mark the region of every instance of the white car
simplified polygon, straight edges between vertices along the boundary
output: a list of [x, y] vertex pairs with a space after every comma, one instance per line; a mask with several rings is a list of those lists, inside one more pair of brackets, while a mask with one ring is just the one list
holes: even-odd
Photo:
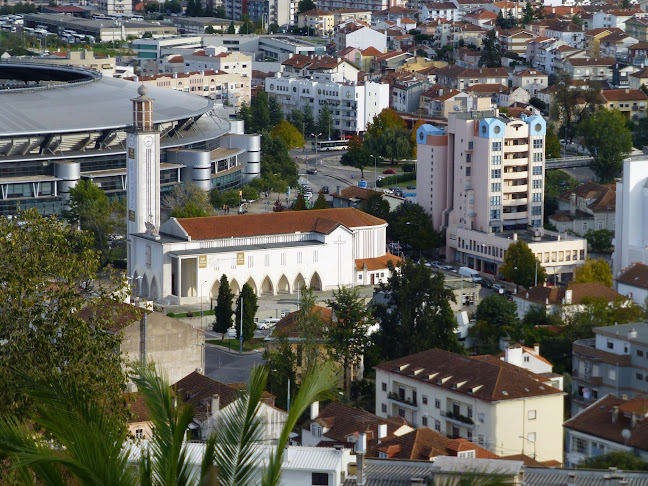
[[498, 293], [500, 294], [504, 294], [505, 290], [503, 286], [499, 284], [493, 284], [492, 289]]

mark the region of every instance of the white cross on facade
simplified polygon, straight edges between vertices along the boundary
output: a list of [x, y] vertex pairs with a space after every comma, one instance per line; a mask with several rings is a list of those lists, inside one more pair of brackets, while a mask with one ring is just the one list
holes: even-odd
[[346, 244], [346, 242], [342, 240], [341, 236], [339, 235], [337, 240], [333, 242], [335, 243], [334, 244], [338, 246], [338, 285], [341, 285], [341, 259], [342, 259], [341, 255], [342, 245]]

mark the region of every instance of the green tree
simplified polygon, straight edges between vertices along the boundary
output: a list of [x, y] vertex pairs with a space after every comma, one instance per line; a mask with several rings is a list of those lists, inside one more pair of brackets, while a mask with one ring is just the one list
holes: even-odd
[[548, 129], [545, 139], [545, 151], [546, 159], [550, 159], [561, 158], [561, 153], [562, 147], [560, 143], [558, 136], [552, 131]]
[[237, 338], [240, 338], [241, 303], [243, 306], [243, 340], [247, 341], [253, 338], [256, 327], [255, 317], [258, 309], [257, 301], [257, 297], [250, 285], [246, 283], [244, 284], [238, 297], [236, 302], [235, 321], [236, 319]]
[[301, 294], [300, 299], [299, 309], [296, 316], [297, 329], [301, 340], [302, 354], [302, 358], [301, 363], [297, 363], [304, 370], [309, 370], [321, 359], [320, 348], [324, 343], [325, 323], [321, 312], [322, 308], [316, 305], [316, 298], [311, 287], [304, 287], [300, 289]]
[[283, 410], [287, 410], [288, 387], [290, 382], [290, 396], [294, 396], [296, 381], [296, 357], [291, 345], [284, 336], [277, 339], [278, 347], [265, 351], [263, 357], [266, 361], [266, 365], [269, 372], [267, 390], [275, 396], [275, 405]]
[[454, 300], [453, 292], [445, 287], [443, 273], [437, 272], [433, 273], [431, 269], [422, 264], [416, 264], [407, 258], [397, 271], [389, 263], [390, 275], [387, 284], [380, 284], [380, 290], [384, 292], [387, 300], [386, 305], [376, 305], [373, 314], [380, 323], [380, 330], [372, 335], [372, 339], [379, 349], [380, 355], [384, 360], [390, 360], [435, 347], [453, 352], [463, 352], [463, 348], [455, 336], [456, 321], [449, 302]]
[[261, 133], [267, 130], [270, 125], [270, 117], [268, 95], [264, 91], [260, 91], [251, 101], [250, 110], [250, 133]]
[[235, 34], [236, 32], [236, 28], [233, 20], [232, 20], [226, 32], [226, 34]]
[[571, 20], [572, 23], [580, 27], [584, 26], [583, 25], [583, 23], [582, 19], [579, 14], [576, 14]]
[[389, 204], [382, 196], [382, 194], [374, 192], [364, 201], [362, 203], [360, 207], [361, 210], [369, 214], [385, 220], [389, 218], [390, 208]]
[[217, 33], [212, 25], [208, 25], [205, 29], [205, 34], [207, 34], [212, 35]]
[[222, 5], [218, 5], [214, 11], [214, 17], [218, 18], [223, 19], [227, 18], [227, 14], [225, 9]]
[[239, 30], [239, 33], [244, 34], [249, 34], [254, 32], [254, 27], [248, 14], [243, 14], [241, 18], [241, 20], [243, 23]]
[[488, 32], [483, 42], [482, 50], [482, 54], [479, 60], [479, 66], [488, 68], [501, 67], [501, 49], [497, 39], [495, 29], [488, 30]]
[[601, 259], [593, 260], [595, 259], [588, 258], [582, 266], [579, 267], [575, 270], [574, 283], [584, 283], [599, 282], [611, 288], [613, 284], [613, 277], [611, 269], [609, 265], [605, 260]]
[[298, 4], [298, 13], [301, 13], [316, 9], [316, 6], [313, 0], [300, 0]]
[[642, 459], [631, 452], [627, 451], [614, 451], [594, 457], [589, 457], [580, 461], [577, 466], [579, 468], [606, 470], [613, 468], [621, 469], [625, 471], [648, 471], [648, 463], [642, 460]]
[[239, 196], [239, 191], [236, 189], [230, 189], [222, 193], [223, 203], [227, 206], [231, 207], [238, 206], [240, 203], [241, 196]]
[[599, 179], [605, 183], [613, 181], [621, 171], [624, 157], [632, 150], [632, 135], [627, 125], [625, 116], [618, 110], [614, 109], [599, 108], [594, 114], [582, 120], [579, 126], [579, 132], [584, 138], [585, 144], [594, 159], [592, 168]]
[[69, 209], [63, 211], [64, 218], [71, 224], [78, 224], [81, 229], [91, 232], [94, 236], [94, 247], [100, 251], [105, 255], [107, 248], [107, 237], [113, 230], [113, 220], [111, 217], [111, 206], [107, 196], [93, 181], [81, 179], [70, 191]]
[[587, 240], [590, 251], [597, 252], [602, 252], [609, 251], [613, 245], [612, 240], [614, 235], [612, 231], [605, 229], [599, 230], [588, 230], [584, 236]]
[[304, 105], [301, 110], [302, 114], [302, 121], [305, 132], [304, 136], [313, 132], [316, 130], [316, 126], [312, 108], [308, 105]]
[[378, 115], [374, 116], [373, 120], [367, 125], [367, 129], [365, 135], [365, 139], [378, 138], [387, 128], [406, 128], [406, 123], [393, 108], [384, 108]]
[[369, 151], [362, 147], [358, 148], [351, 148], [340, 157], [340, 163], [344, 166], [349, 166], [361, 170], [361, 178], [365, 179], [364, 178], [364, 168], [370, 165], [373, 165], [373, 160]]
[[526, 2], [522, 23], [523, 21], [523, 24], [527, 25], [531, 23], [535, 20], [535, 12], [531, 3], [530, 0]]
[[252, 133], [251, 111], [250, 107], [246, 102], [242, 102], [237, 115], [238, 119], [244, 121], [245, 133]]
[[542, 285], [546, 280], [546, 272], [529, 247], [524, 241], [519, 240], [509, 246], [505, 254], [503, 264], [500, 271], [506, 279], [527, 288], [534, 287], [537, 273], [537, 284]]
[[165, 12], [172, 13], [178, 13], [182, 12], [183, 9], [181, 3], [177, 0], [169, 0], [164, 3], [164, 8]]
[[304, 138], [297, 128], [289, 122], [285, 120], [283, 120], [270, 131], [270, 136], [283, 140], [289, 150], [304, 147]]
[[195, 0], [187, 0], [187, 3], [185, 12], [188, 17], [199, 17], [203, 15], [202, 2]]
[[409, 133], [406, 129], [398, 127], [388, 127], [377, 137], [371, 137], [366, 139], [365, 147], [370, 151], [390, 160], [393, 165], [395, 160], [402, 160], [410, 157], [412, 152], [412, 146]]
[[327, 102], [322, 107], [319, 112], [317, 123], [317, 132], [321, 133], [323, 137], [327, 137], [331, 141], [331, 137], [335, 135], [335, 130], [333, 127], [332, 113]]
[[254, 187], [250, 185], [246, 185], [241, 187], [242, 197], [244, 199], [247, 201], [253, 201], [259, 199], [259, 191]]
[[388, 229], [391, 240], [397, 240], [404, 244], [408, 244], [420, 252], [438, 247], [440, 243], [440, 236], [434, 229], [429, 215], [421, 205], [406, 200], [390, 213], [387, 220], [389, 224]]
[[327, 332], [327, 347], [331, 356], [343, 364], [344, 384], [344, 391], [348, 396], [351, 377], [347, 376], [351, 366], [355, 367], [360, 364], [366, 346], [368, 342], [368, 316], [364, 302], [357, 288], [342, 287], [333, 292], [333, 299], [327, 301], [328, 306], [332, 309], [335, 317], [329, 326]]
[[156, 2], [149, 2], [144, 5], [145, 12], [150, 14], [151, 13], [156, 13], [160, 11], [160, 3]]
[[180, 185], [176, 185], [171, 193], [162, 197], [162, 205], [170, 208], [170, 217], [182, 218], [195, 217], [202, 217], [212, 215], [215, 210], [210, 202], [209, 194], [201, 189], [196, 184], [190, 183]]
[[565, 140], [571, 141], [575, 133], [576, 126], [582, 119], [590, 114], [599, 101], [600, 97], [600, 87], [595, 85], [585, 88], [572, 85], [572, 77], [564, 71], [558, 74], [557, 79], [553, 86], [554, 87], [552, 102], [550, 106], [550, 119], [558, 122], [562, 124], [562, 133]]
[[318, 196], [313, 206], [313, 209], [327, 209], [329, 206], [328, 202], [327, 202], [323, 191], [321, 189], [318, 194]]
[[283, 110], [279, 101], [277, 97], [271, 94], [268, 98], [268, 103], [270, 122], [270, 126], [275, 127], [284, 120]]
[[[125, 434], [125, 411], [121, 393], [125, 390], [126, 378], [120, 353], [116, 352], [121, 342], [121, 335], [109, 331], [123, 308], [114, 304], [113, 295], [126, 295], [125, 282], [111, 278], [103, 281], [98, 279], [99, 256], [92, 246], [92, 235], [53, 217], [43, 217], [34, 209], [19, 212], [15, 219], [0, 218], [0, 274], [0, 300], [2, 308], [0, 315], [0, 340], [3, 344], [0, 356], [0, 416], [6, 418], [14, 416], [20, 419], [30, 416], [37, 404], [13, 381], [14, 370], [25, 370], [38, 379], [54, 387], [73, 383], [83, 394], [88, 403], [103, 405], [106, 424], [117, 429], [114, 433]], [[90, 324], [78, 312], [89, 304], [91, 298], [95, 306], [107, 309], [102, 313], [96, 313]]]
[[276, 192], [284, 192], [288, 186], [295, 187], [298, 185], [298, 175], [296, 161], [290, 157], [287, 147], [283, 140], [268, 135], [261, 138], [261, 180], [254, 186], [264, 191], [267, 187], [273, 187]]
[[475, 315], [476, 323], [469, 331], [471, 336], [478, 338], [484, 348], [482, 351], [489, 352], [498, 352], [499, 337], [508, 336], [517, 341], [523, 338], [522, 326], [517, 316], [517, 307], [515, 303], [508, 301], [505, 297], [494, 294], [484, 298], [479, 304]]
[[234, 296], [227, 277], [224, 273], [220, 280], [219, 291], [215, 308], [215, 319], [213, 323], [213, 331], [220, 333], [224, 336], [229, 328], [233, 327], [233, 314], [232, 307]]
[[302, 193], [298, 193], [292, 208], [295, 211], [300, 211], [308, 209], [304, 195]]

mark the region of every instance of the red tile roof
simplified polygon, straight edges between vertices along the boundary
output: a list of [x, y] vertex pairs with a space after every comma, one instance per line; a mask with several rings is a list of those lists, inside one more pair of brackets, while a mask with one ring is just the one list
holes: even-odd
[[602, 66], [612, 67], [616, 64], [616, 60], [613, 58], [570, 58], [565, 61], [575, 67]]
[[363, 51], [362, 50], [362, 55], [365, 56], [376, 56], [382, 54], [378, 49], [372, 46], [369, 47]]
[[[571, 195], [575, 194], [577, 198], [581, 198], [585, 199], [587, 203], [587, 207], [593, 211], [613, 211], [616, 206], [616, 186], [613, 184], [603, 185], [592, 182], [587, 182], [571, 190], [560, 194], [558, 198], [563, 201], [570, 203]], [[639, 91], [643, 94], [643, 98], [628, 98], [631, 99], [648, 99], [648, 97], [640, 90], [629, 90], [632, 91]], [[625, 90], [604, 90], [601, 92], [620, 91]]]
[[622, 271], [622, 273], [616, 278], [617, 282], [637, 287], [648, 288], [648, 265], [641, 263], [634, 263]]
[[490, 401], [508, 400], [529, 397], [559, 394], [563, 392], [545, 383], [547, 379], [532, 372], [504, 362], [495, 357], [468, 357], [437, 349], [432, 349], [380, 364], [376, 368], [392, 373], [400, 374], [411, 379], [423, 381], [431, 386], [444, 388], [460, 394], [465, 394], [481, 400]]
[[196, 218], [185, 218], [177, 220], [178, 224], [183, 228], [192, 240], [213, 239], [246, 236], [292, 233], [299, 232], [311, 232], [328, 233], [340, 224], [348, 228], [385, 225], [385, 221], [353, 208], [336, 208], [330, 209], [299, 211], [285, 211], [277, 213], [268, 213], [225, 216], [215, 216]]
[[527, 292], [520, 292], [516, 297], [532, 302], [544, 305], [558, 305], [562, 304], [565, 297], [566, 290], [572, 290], [572, 305], [580, 305], [585, 298], [601, 298], [609, 302], [624, 301], [628, 299], [614, 290], [599, 282], [583, 283], [572, 283], [568, 284], [566, 288], [538, 286], [529, 288]]
[[91, 325], [96, 321], [100, 321], [108, 323], [108, 330], [114, 333], [122, 330], [142, 318], [144, 310], [129, 304], [115, 301], [109, 301], [100, 303], [92, 303], [81, 309], [78, 313], [79, 318]]
[[601, 90], [601, 96], [607, 101], [643, 101], [648, 100], [648, 96], [640, 89], [612, 89], [608, 90]]
[[359, 271], [363, 270], [364, 266], [366, 265], [368, 271], [372, 271], [386, 269], [388, 268], [388, 263], [391, 261], [394, 266], [396, 266], [403, 261], [401, 257], [387, 253], [380, 257], [373, 258], [359, 259], [355, 260], [356, 269]]
[[[276, 325], [272, 333], [272, 337], [281, 337], [297, 339], [301, 337], [299, 332], [297, 319], [298, 319], [301, 311], [294, 311], [282, 318]], [[333, 316], [332, 309], [314, 304], [311, 314], [318, 314], [321, 318], [324, 324], [330, 324]]]

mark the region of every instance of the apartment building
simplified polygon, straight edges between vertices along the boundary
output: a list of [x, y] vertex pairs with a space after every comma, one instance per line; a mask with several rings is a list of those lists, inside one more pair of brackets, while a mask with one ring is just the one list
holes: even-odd
[[226, 73], [221, 71], [204, 70], [184, 73], [161, 74], [149, 76], [138, 76], [122, 78], [146, 85], [159, 87], [192, 93], [207, 97], [231, 106], [239, 106], [244, 102], [248, 104], [251, 102], [250, 95], [250, 80], [237, 73]]
[[125, 16], [132, 15], [132, 2], [128, 0], [99, 0], [98, 5], [99, 11], [107, 15], [118, 15]]
[[429, 2], [427, 3], [421, 2], [420, 7], [420, 13], [419, 18], [424, 21], [440, 19], [451, 21], [459, 21], [463, 20], [464, 11], [458, 8], [454, 3], [448, 1], [446, 2]]
[[648, 393], [648, 324], [643, 322], [593, 328], [595, 338], [576, 340], [572, 347], [572, 417], [580, 412], [597, 400], [610, 394], [626, 399]]
[[463, 68], [459, 66], [448, 66], [438, 70], [436, 74], [437, 84], [451, 88], [462, 90], [469, 87], [480, 84], [500, 84], [506, 86], [508, 85], [508, 73], [506, 68]]
[[592, 182], [587, 182], [557, 196], [558, 210], [549, 216], [549, 221], [554, 224], [559, 232], [571, 232], [583, 236], [590, 230], [600, 230], [605, 229], [615, 232], [616, 192], [616, 187], [612, 185], [602, 185]]
[[548, 75], [543, 72], [536, 69], [526, 69], [524, 70], [513, 73], [512, 78], [512, 87], [520, 87], [529, 93], [531, 97], [536, 97], [538, 92], [548, 87]]
[[508, 246], [518, 240], [524, 240], [546, 269], [549, 282], [569, 280], [575, 268], [584, 262], [587, 252], [586, 240], [543, 230], [544, 141], [546, 132], [546, 122], [541, 116], [523, 116], [519, 119], [506, 117], [494, 111], [449, 114], [447, 127], [421, 126], [417, 133], [417, 201], [430, 213], [435, 229], [446, 232], [446, 255], [449, 260], [498, 276]]
[[333, 128], [337, 129], [346, 134], [355, 134], [365, 131], [368, 123], [385, 108], [389, 107], [390, 94], [389, 85], [372, 82], [357, 83], [353, 82], [345, 82], [342, 73], [316, 73], [312, 78], [301, 78], [288, 76], [282, 73], [278, 73], [272, 78], [265, 78], [265, 91], [277, 97], [286, 115], [293, 110], [308, 106], [312, 108], [316, 120], [324, 104], [328, 105], [332, 112]]
[[641, 263], [648, 264], [648, 213], [646, 209], [648, 202], [648, 196], [645, 189], [648, 182], [648, 159], [626, 159], [623, 164], [623, 175], [621, 181], [617, 182], [616, 189], [616, 214], [613, 261], [613, 275], [618, 276], [622, 270], [634, 263]]
[[344, 58], [325, 56], [318, 56], [295, 54], [281, 64], [282, 74], [287, 77], [305, 78], [311, 78], [317, 74], [340, 74], [345, 82], [355, 82], [358, 78], [359, 68], [348, 59]]
[[564, 392], [550, 385], [548, 380], [542, 376], [503, 361], [493, 356], [466, 357], [438, 349], [432, 349], [380, 364], [376, 368], [376, 415], [383, 417], [400, 417], [414, 427], [429, 427], [452, 438], [462, 438], [472, 441], [498, 455], [525, 454], [543, 461], [553, 460], [563, 463], [562, 430]]
[[250, 17], [252, 21], [262, 20], [268, 25], [275, 24], [280, 26], [295, 25], [296, 14], [298, 3], [296, 0], [247, 0], [247, 13]]
[[385, 33], [374, 30], [362, 22], [356, 21], [350, 21], [345, 24], [338, 27], [334, 37], [336, 49], [340, 52], [348, 47], [354, 47], [363, 51], [371, 47], [376, 48], [381, 54], [387, 51], [387, 37]]
[[373, 11], [371, 12], [380, 11], [386, 9], [393, 4], [404, 4], [405, 0], [355, 0], [351, 1], [347, 0], [320, 0], [316, 3], [319, 9], [330, 11], [338, 10], [348, 8], [352, 8], [360, 10]]
[[298, 20], [298, 27], [314, 29], [316, 36], [328, 36], [333, 34], [334, 30], [334, 23], [335, 17], [332, 12], [319, 9], [315, 9], [297, 14]]
[[601, 90], [602, 105], [609, 109], [616, 109], [620, 111], [629, 119], [635, 121], [646, 117], [646, 110], [648, 106], [648, 97], [642, 89], [611, 89], [609, 90]]
[[425, 76], [416, 73], [408, 72], [396, 72], [384, 76], [382, 81], [391, 85], [391, 97], [390, 106], [397, 111], [402, 112], [415, 113], [419, 107], [419, 101], [420, 95], [424, 93], [430, 85], [430, 83]]

